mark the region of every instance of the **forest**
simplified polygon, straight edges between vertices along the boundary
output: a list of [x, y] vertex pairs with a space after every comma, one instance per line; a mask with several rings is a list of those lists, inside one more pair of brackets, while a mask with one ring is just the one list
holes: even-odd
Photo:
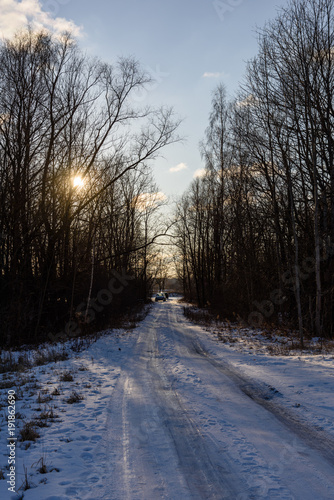
[[178, 139], [176, 131], [178, 124], [172, 109], [140, 107], [136, 96], [151, 80], [134, 58], [121, 58], [112, 66], [84, 54], [69, 33], [59, 37], [44, 31], [36, 32], [28, 28], [9, 40], [5, 40], [0, 47], [0, 178], [1, 338], [0, 345], [29, 344], [47, 340], [56, 340], [74, 337], [88, 329], [94, 319], [94, 330], [104, 326], [112, 312], [123, 313], [146, 298], [152, 279], [152, 242], [167, 230], [156, 219], [156, 212], [163, 201], [154, 183], [148, 163], [158, 155], [160, 150]]
[[208, 126], [199, 148], [206, 173], [194, 181], [176, 204], [171, 225], [160, 218], [159, 211], [164, 199], [152, 176], [151, 165], [161, 150], [179, 140], [178, 127], [180, 122], [171, 108], [143, 107], [135, 96], [152, 81], [135, 58], [121, 58], [112, 65], [85, 55], [70, 34], [57, 37], [45, 31], [35, 32], [29, 28], [0, 44], [0, 177], [1, 345], [26, 344], [78, 335], [94, 321], [93, 329], [102, 328], [112, 313], [125, 311], [148, 298], [160, 267], [167, 268], [155, 244], [163, 234], [171, 239], [177, 275], [183, 286], [185, 299], [210, 309], [219, 317], [245, 323], [255, 328], [275, 326], [297, 330], [302, 344], [305, 334], [327, 338], [333, 338], [334, 260], [334, 34], [333, 0], [293, 0], [258, 32], [258, 53], [247, 65], [245, 76], [237, 95], [230, 99], [223, 84], [218, 85], [213, 94]]
[[224, 85], [219, 85], [213, 95], [208, 127], [200, 147], [206, 175], [194, 181], [177, 205], [176, 214], [177, 224], [174, 235], [178, 250], [178, 271], [187, 298], [223, 317], [244, 322], [254, 327], [276, 327], [296, 329], [303, 344], [304, 334], [328, 338], [333, 338], [334, 199], [334, 25], [333, 0], [294, 0], [258, 33], [258, 53], [248, 64], [244, 80], [236, 98], [229, 99]]

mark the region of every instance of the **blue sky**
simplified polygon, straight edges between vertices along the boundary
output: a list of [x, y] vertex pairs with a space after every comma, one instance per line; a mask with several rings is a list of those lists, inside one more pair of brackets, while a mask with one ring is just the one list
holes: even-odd
[[[81, 34], [80, 43], [88, 52], [112, 63], [118, 56], [135, 56], [157, 81], [142, 97], [143, 104], [171, 105], [184, 120], [179, 132], [188, 138], [185, 143], [171, 146], [164, 151], [164, 158], [155, 162], [153, 168], [155, 177], [161, 191], [172, 197], [179, 195], [189, 186], [195, 172], [203, 168], [199, 152], [199, 141], [203, 138], [209, 115], [212, 92], [219, 83], [224, 82], [231, 97], [236, 92], [245, 72], [246, 62], [257, 53], [256, 28], [263, 26], [266, 21], [275, 17], [278, 8], [286, 6], [289, 0], [171, 0], [167, 1], [151, 0], [20, 0], [0, 0], [0, 34], [7, 36], [27, 19], [54, 29], [69, 28]], [[182, 164], [183, 168], [174, 168]]]

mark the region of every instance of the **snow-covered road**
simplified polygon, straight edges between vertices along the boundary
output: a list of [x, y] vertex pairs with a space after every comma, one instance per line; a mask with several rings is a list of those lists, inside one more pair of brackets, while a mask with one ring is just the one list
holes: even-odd
[[[40, 419], [41, 412], [52, 411], [56, 418], [48, 420], [49, 427], [38, 428], [40, 437], [35, 443], [17, 442], [17, 489], [28, 479], [30, 489], [23, 492], [25, 500], [190, 500], [194, 499], [267, 500], [334, 500], [334, 359], [332, 355], [288, 357], [272, 356], [245, 348], [241, 352], [235, 346], [219, 342], [212, 333], [194, 325], [183, 317], [182, 305], [173, 300], [154, 304], [146, 318], [134, 331], [116, 331], [99, 339], [86, 350], [64, 361], [31, 368], [17, 384], [17, 431], [27, 422]], [[8, 456], [5, 418], [0, 427], [1, 455], [0, 470], [4, 471]], [[9, 493], [3, 479], [0, 483], [0, 498], [19, 498]], [[67, 399], [73, 389], [85, 398], [69, 405]], [[73, 381], [64, 381], [63, 373], [73, 374]], [[38, 472], [42, 462], [46, 465], [47, 474]], [[50, 397], [45, 405], [41, 404], [42, 395]], [[6, 399], [7, 389], [2, 389], [2, 402]], [[8, 387], [8, 377], [3, 376], [4, 387]]]
[[300, 423], [279, 405], [279, 396], [275, 397], [275, 392], [242, 377], [225, 361], [217, 361], [207, 353], [197, 334], [197, 329], [183, 318], [181, 307], [176, 302], [156, 303], [141, 328], [131, 359], [122, 371], [108, 404], [104, 449], [106, 460], [99, 497], [88, 491], [86, 498], [142, 500], [171, 499], [290, 499], [334, 499], [334, 455], [332, 445], [322, 434]]

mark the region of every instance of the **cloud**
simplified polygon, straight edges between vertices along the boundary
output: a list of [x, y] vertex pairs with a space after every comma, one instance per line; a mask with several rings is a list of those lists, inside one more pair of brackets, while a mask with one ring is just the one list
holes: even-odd
[[206, 169], [204, 168], [200, 169], [197, 169], [194, 173], [193, 178], [199, 178], [204, 177], [206, 173]]
[[181, 171], [186, 169], [189, 167], [184, 163], [180, 163], [174, 167], [171, 167], [169, 170], [169, 172], [173, 173]]
[[132, 200], [133, 206], [139, 210], [140, 211], [144, 211], [149, 208], [153, 208], [158, 206], [161, 203], [167, 200], [167, 196], [162, 192], [156, 192], [154, 193], [143, 193], [139, 195]]
[[253, 96], [255, 95], [249, 94], [244, 100], [236, 102], [236, 106], [239, 108], [254, 106], [256, 106], [257, 105], [259, 101]]
[[203, 78], [218, 78], [220, 75], [221, 74], [217, 72], [217, 73], [206, 72], [203, 74]]
[[40, 0], [23, 0], [19, 2], [18, 0], [0, 0], [0, 37], [11, 38], [16, 32], [30, 24], [32, 28], [37, 30], [42, 29], [47, 29], [57, 34], [59, 34], [65, 31], [71, 32], [75, 36], [79, 36], [82, 32], [82, 28], [76, 25], [73, 21], [57, 16], [59, 9], [60, 2], [55, 0], [47, 0], [44, 4], [43, 9]]
[[230, 74], [222, 72], [205, 72], [202, 76], [202, 78], [229, 78], [230, 76]]

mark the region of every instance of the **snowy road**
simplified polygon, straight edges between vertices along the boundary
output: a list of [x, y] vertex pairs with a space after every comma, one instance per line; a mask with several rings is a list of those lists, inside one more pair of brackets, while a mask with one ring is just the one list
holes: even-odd
[[99, 486], [88, 490], [82, 498], [111, 500], [204, 499], [230, 499], [241, 500], [252, 499], [311, 500], [334, 499], [334, 459], [333, 442], [321, 432], [307, 427], [280, 406], [279, 397], [269, 386], [258, 385], [242, 376], [225, 360], [216, 361], [203, 347], [197, 328], [183, 318], [181, 305], [171, 302], [154, 304], [151, 312], [138, 329], [138, 337], [127, 363], [125, 362], [109, 399], [103, 441], [103, 445], [99, 444], [95, 454], [101, 458], [94, 466], [99, 475]]
[[[334, 353], [320, 354], [301, 353], [294, 356], [273, 356], [247, 338], [232, 342], [231, 331], [222, 332], [225, 342], [219, 341], [212, 326], [206, 330], [189, 322], [183, 315], [182, 306], [173, 300], [154, 304], [145, 320], [134, 329], [107, 331], [86, 349], [75, 354], [68, 345], [68, 359], [33, 366], [22, 373], [0, 373], [0, 499], [18, 500], [23, 491], [25, 500], [275, 500], [334, 500]], [[16, 450], [16, 489], [19, 495], [9, 493], [4, 474], [8, 469], [8, 431], [5, 411], [9, 387], [14, 388], [17, 397], [16, 420], [16, 437], [26, 424], [35, 425], [40, 437], [36, 441], [18, 440]], [[75, 394], [82, 396], [73, 404], [69, 404], [69, 397]], [[60, 343], [57, 348], [61, 352], [65, 347]], [[63, 374], [72, 376], [66, 381]]]

